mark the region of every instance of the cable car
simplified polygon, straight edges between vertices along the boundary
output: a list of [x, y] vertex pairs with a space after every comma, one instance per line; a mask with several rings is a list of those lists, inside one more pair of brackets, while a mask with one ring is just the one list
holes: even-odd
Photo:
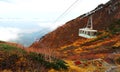
[[80, 28], [79, 31], [79, 36], [86, 38], [96, 38], [97, 30], [95, 30], [93, 29], [92, 16], [90, 16], [90, 18], [88, 20], [87, 26], [84, 28]]

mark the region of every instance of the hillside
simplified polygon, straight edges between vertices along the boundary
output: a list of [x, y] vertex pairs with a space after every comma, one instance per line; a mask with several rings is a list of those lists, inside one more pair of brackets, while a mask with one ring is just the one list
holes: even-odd
[[[120, 72], [120, 0], [110, 0], [109, 2], [105, 4], [101, 4], [93, 10], [74, 19], [68, 22], [62, 26], [51, 32], [42, 37], [40, 40], [36, 41], [28, 48], [23, 47], [23, 46], [18, 44], [0, 41], [0, 72]], [[92, 14], [93, 20], [93, 26], [95, 30], [98, 30], [97, 37], [95, 38], [89, 39], [78, 36], [79, 27], [80, 28], [82, 28], [86, 26], [88, 19]]]
[[[64, 61], [60, 59], [54, 57], [48, 56], [47, 55], [33, 52], [28, 52], [25, 50], [19, 47], [14, 46], [13, 44], [1, 41], [0, 42], [0, 72], [89, 72], [87, 71], [96, 72], [103, 72], [108, 71], [119, 72], [120, 70], [120, 66], [113, 66], [110, 64], [109, 64], [105, 61], [101, 59], [87, 60], [82, 60], [78, 61], [80, 60], [74, 61], [64, 60]], [[116, 63], [120, 64], [120, 58], [117, 58], [116, 61]]]
[[[68, 60], [76, 61], [77, 60], [92, 60], [100, 58], [104, 60], [110, 64], [116, 65], [117, 64], [119, 64], [117, 60], [117, 63], [116, 63], [116, 59], [119, 59], [120, 55], [120, 0], [110, 0], [108, 3], [104, 4], [102, 4], [97, 7], [93, 10], [74, 19], [68, 22], [62, 26], [58, 28], [54, 31], [49, 33], [42, 38], [37, 42], [34, 42], [30, 47], [31, 50], [32, 48], [32, 51], [39, 52], [43, 52], [45, 48], [46, 52], [51, 50], [52, 54], [53, 53], [55, 52], [54, 56], [55, 55], [63, 59]], [[98, 38], [88, 39], [84, 38], [79, 36], [78, 35], [79, 28], [84, 28], [87, 23], [88, 19], [90, 16], [91, 14], [93, 18], [93, 28], [96, 30], [98, 30], [97, 37]]]
[[48, 72], [50, 69], [59, 70], [57, 71], [61, 70], [65, 70], [67, 69], [67, 65], [64, 64], [66, 64], [63, 60], [55, 58], [56, 57], [47, 56], [44, 54], [36, 53], [32, 52], [28, 52], [24, 49], [14, 45], [12, 44], [11, 46], [11, 43], [7, 43], [7, 42], [0, 41], [0, 72]]
[[86, 27], [85, 26], [87, 23], [87, 21], [90, 15], [88, 15], [89, 13], [94, 12], [92, 15], [93, 19], [94, 29], [98, 30], [99, 31], [105, 31], [109, 29], [109, 27], [111, 24], [112, 23], [117, 20], [120, 19], [120, 4], [119, 2], [120, 0], [112, 0], [107, 3], [105, 4], [102, 4], [97, 7], [92, 11], [83, 15], [80, 16], [75, 19], [72, 20], [68, 22], [62, 26], [57, 28], [55, 31], [51, 32], [46, 35], [41, 39], [40, 38], [39, 42], [37, 42], [33, 43], [30, 47], [37, 48], [54, 48], [54, 49], [64, 46], [74, 43], [77, 40], [83, 41], [81, 40], [85, 38], [83, 38], [78, 36], [79, 27], [80, 28]]

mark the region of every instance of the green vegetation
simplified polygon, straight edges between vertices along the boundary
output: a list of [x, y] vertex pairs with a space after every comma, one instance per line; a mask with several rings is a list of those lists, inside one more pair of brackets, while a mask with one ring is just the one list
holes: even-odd
[[120, 19], [118, 20], [114, 21], [116, 22], [111, 23], [109, 27], [109, 31], [111, 34], [115, 34], [120, 32]]
[[20, 53], [25, 54], [27, 52], [22, 49], [18, 48], [17, 47], [6, 44], [0, 44], [0, 51], [4, 51], [10, 53], [14, 53], [15, 51], [18, 55]]
[[41, 72], [45, 71], [46, 72], [51, 69], [60, 70], [67, 70], [68, 68], [68, 67], [64, 61], [60, 59], [54, 58], [56, 57], [48, 56], [47, 56], [43, 54], [31, 52], [29, 53], [22, 49], [18, 48], [17, 47], [6, 44], [0, 44], [0, 71], [9, 70], [15, 72], [19, 72], [17, 71], [22, 72], [26, 72], [24, 71], [33, 72]]
[[[46, 68], [48, 69], [52, 69], [52, 68], [56, 70], [66, 69], [64, 70], [66, 70], [68, 66], [64, 64], [67, 64], [62, 60], [58, 59], [48, 56], [47, 55], [45, 59], [45, 55], [41, 54], [34, 53], [30, 53], [29, 56], [29, 58], [32, 58], [30, 59], [38, 62]], [[48, 60], [49, 58], [51, 60]], [[48, 59], [46, 59], [47, 57]]]

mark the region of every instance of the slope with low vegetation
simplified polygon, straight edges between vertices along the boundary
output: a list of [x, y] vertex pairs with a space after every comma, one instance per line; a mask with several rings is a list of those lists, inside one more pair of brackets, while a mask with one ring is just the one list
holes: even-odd
[[30, 72], [48, 72], [48, 70], [52, 69], [60, 71], [58, 70], [66, 70], [68, 67], [64, 61], [56, 58], [55, 57], [47, 56], [46, 56], [43, 54], [31, 52], [27, 52], [24, 50], [20, 48], [18, 48], [15, 46], [9, 45], [5, 43], [1, 42], [0, 45], [0, 72], [4, 71], [9, 72], [27, 72], [25, 71]]
[[[111, 24], [108, 28], [108, 30], [105, 30], [100, 33], [97, 37], [98, 38], [90, 39], [83, 39], [82, 42], [80, 38], [80, 40], [77, 40], [73, 43], [69, 45], [64, 46], [59, 49], [58, 49], [60, 53], [60, 56], [63, 56], [63, 58], [75, 59], [79, 58], [83, 59], [81, 58], [89, 58], [87, 59], [91, 58], [89, 59], [99, 58], [99, 57], [103, 58], [112, 54], [112, 52], [115, 56], [115, 54], [119, 54], [120, 48], [120, 29], [119, 31], [120, 27], [120, 20], [118, 20], [112, 23]], [[110, 28], [113, 27], [112, 29]]]
[[[119, 62], [120, 56], [120, 0], [111, 0], [105, 4], [102, 4], [97, 7], [93, 10], [86, 14], [80, 16], [68, 22], [64, 25], [60, 27], [59, 27], [55, 30], [54, 31], [47, 34], [37, 42], [33, 43], [30, 47], [32, 50], [38, 52], [38, 53], [44, 51], [45, 48], [46, 50], [46, 52], [50, 50], [53, 51], [57, 54], [53, 54], [65, 60], [78, 61], [86, 61], [85, 66], [87, 62], [88, 61], [90, 60], [101, 59], [111, 65], [115, 65], [115, 66], [120, 64]], [[79, 30], [79, 28], [83, 28], [85, 26], [90, 15], [92, 15], [93, 21], [93, 29], [98, 30], [97, 37], [98, 38], [88, 39], [78, 36]], [[92, 72], [102, 72], [100, 71], [94, 71], [97, 69], [96, 66], [92, 65], [89, 66], [88, 67], [87, 65], [85, 69], [89, 68], [88, 69], [92, 67], [92, 69], [95, 69], [90, 71]], [[70, 64], [70, 68], [71, 70], [71, 66], [76, 68], [77, 67], [77, 69], [80, 68], [80, 70], [75, 72], [81, 72], [79, 71], [85, 68], [73, 65]], [[108, 70], [110, 70], [112, 68], [108, 66]], [[103, 68], [103, 72], [107, 71], [106, 69], [104, 70]], [[88, 71], [80, 71], [82, 72], [86, 72]], [[119, 70], [115, 72], [119, 72], [120, 70], [118, 69]], [[54, 72], [54, 70], [52, 71]], [[90, 14], [91, 13], [93, 14]]]

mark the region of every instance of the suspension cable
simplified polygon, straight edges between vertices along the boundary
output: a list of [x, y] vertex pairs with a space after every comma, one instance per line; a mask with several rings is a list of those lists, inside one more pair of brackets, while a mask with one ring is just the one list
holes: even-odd
[[65, 14], [68, 10], [74, 6], [74, 4], [75, 4], [80, 0], [77, 0], [74, 2], [62, 13], [53, 23], [56, 23], [64, 14], [65, 16]]

